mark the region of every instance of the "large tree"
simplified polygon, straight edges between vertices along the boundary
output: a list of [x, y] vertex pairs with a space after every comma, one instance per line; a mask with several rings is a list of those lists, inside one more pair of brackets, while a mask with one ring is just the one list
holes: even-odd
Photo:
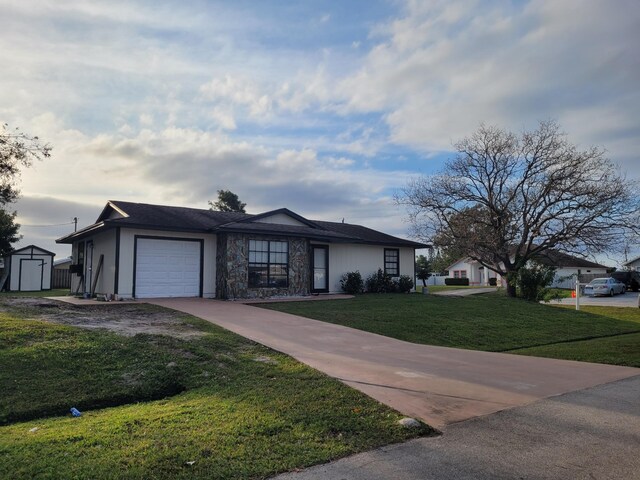
[[13, 243], [19, 241], [21, 237], [18, 233], [20, 225], [15, 222], [16, 212], [9, 212], [6, 207], [18, 199], [20, 192], [18, 186], [20, 168], [32, 166], [33, 161], [50, 157], [51, 147], [47, 144], [42, 144], [38, 137], [28, 135], [17, 129], [10, 129], [7, 124], [1, 124], [0, 129], [0, 256], [4, 256], [11, 251]]
[[447, 162], [441, 174], [413, 179], [395, 199], [408, 207], [415, 234], [441, 247], [456, 249], [508, 279], [508, 294], [515, 297], [515, 280], [517, 273], [530, 260], [550, 249], [581, 255], [610, 251], [621, 245], [625, 235], [638, 235], [640, 228], [640, 203], [637, 183], [626, 179], [598, 146], [582, 150], [570, 143], [555, 121], [540, 122], [536, 130], [517, 134], [492, 126], [482, 125], [474, 134], [454, 144], [457, 155]]
[[246, 213], [245, 210], [246, 203], [241, 202], [237, 194], [234, 193], [229, 190], [218, 190], [218, 199], [215, 203], [211, 201], [208, 202], [210, 206], [210, 210], [213, 210], [225, 212], [235, 212]]

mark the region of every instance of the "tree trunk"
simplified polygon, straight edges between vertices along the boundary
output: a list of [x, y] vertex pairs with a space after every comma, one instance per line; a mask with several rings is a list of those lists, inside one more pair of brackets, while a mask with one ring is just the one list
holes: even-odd
[[512, 298], [516, 298], [516, 286], [517, 270], [507, 270], [503, 276], [506, 280], [507, 284], [506, 288], [507, 296]]
[[427, 279], [423, 278], [421, 279], [423, 283], [423, 287], [426, 287], [426, 280]]

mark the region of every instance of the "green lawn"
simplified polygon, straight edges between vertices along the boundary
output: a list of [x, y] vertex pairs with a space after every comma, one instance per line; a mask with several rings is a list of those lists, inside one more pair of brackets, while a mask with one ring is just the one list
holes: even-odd
[[[625, 365], [640, 366], [640, 346], [637, 335], [626, 335], [640, 331], [640, 310], [631, 308], [584, 308], [580, 311], [511, 299], [500, 293], [494, 293], [460, 298], [425, 296], [420, 294], [360, 295], [353, 299], [317, 302], [271, 303], [259, 306], [364, 330], [410, 342], [453, 347], [502, 352], [515, 350], [519, 353]], [[582, 347], [578, 341], [591, 340]]]
[[36, 292], [0, 292], [0, 299], [10, 297], [32, 297], [36, 298], [43, 297], [47, 297], [64, 296], [69, 295], [70, 291], [69, 289], [53, 289], [49, 290], [45, 290]]
[[[200, 337], [188, 340], [158, 335], [121, 336], [114, 333], [52, 324], [30, 319], [40, 313], [36, 307], [10, 308], [5, 305], [0, 313], [0, 392], [0, 478], [23, 479], [89, 478], [93, 479], [140, 478], [224, 478], [235, 479], [262, 478], [284, 471], [304, 467], [393, 442], [433, 433], [427, 426], [410, 432], [397, 424], [401, 415], [364, 395], [288, 357], [192, 317], [182, 316], [178, 319], [205, 333]], [[81, 418], [72, 418], [67, 411], [73, 406], [84, 412]], [[141, 316], [159, 307], [140, 306]]]

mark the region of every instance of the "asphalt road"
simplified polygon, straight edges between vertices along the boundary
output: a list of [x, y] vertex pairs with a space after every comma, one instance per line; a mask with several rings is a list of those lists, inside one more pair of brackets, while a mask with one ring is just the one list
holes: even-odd
[[448, 426], [441, 437], [419, 439], [360, 454], [298, 472], [277, 476], [277, 480], [411, 480], [448, 479], [465, 480], [534, 479], [538, 480], [601, 479], [640, 480], [640, 375], [611, 383], [542, 400], [523, 407], [518, 407]]
[[[631, 307], [638, 308], [638, 298], [639, 294], [636, 292], [627, 292], [627, 293], [613, 296], [615, 297], [605, 297], [601, 296], [595, 297], [590, 297], [582, 296], [580, 299], [580, 305], [608, 306]], [[575, 298], [565, 298], [555, 302], [557, 303], [575, 305]]]

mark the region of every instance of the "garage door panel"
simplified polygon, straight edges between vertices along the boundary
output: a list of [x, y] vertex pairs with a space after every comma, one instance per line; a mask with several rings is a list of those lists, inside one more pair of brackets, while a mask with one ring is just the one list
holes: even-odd
[[200, 242], [192, 241], [157, 239], [138, 239], [136, 254], [136, 297], [142, 298], [165, 297], [196, 297], [200, 295], [200, 276], [201, 254]]

